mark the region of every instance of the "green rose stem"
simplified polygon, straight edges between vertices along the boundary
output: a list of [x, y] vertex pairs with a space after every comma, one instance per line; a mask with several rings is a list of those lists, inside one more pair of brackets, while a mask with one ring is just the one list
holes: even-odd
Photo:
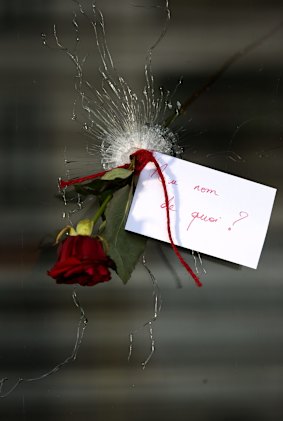
[[112, 198], [112, 194], [109, 194], [105, 199], [93, 217], [93, 218], [88, 219], [84, 219], [78, 222], [78, 223], [75, 229], [72, 226], [68, 225], [61, 230], [58, 234], [55, 240], [55, 244], [58, 244], [62, 237], [66, 233], [71, 236], [83, 235], [84, 236], [91, 236], [93, 231], [93, 228], [103, 213], [104, 213], [109, 202]]
[[112, 198], [112, 194], [109, 194], [105, 199], [98, 210], [97, 211], [91, 220], [93, 223], [93, 228], [97, 222], [102, 215], [105, 211], [108, 204]]

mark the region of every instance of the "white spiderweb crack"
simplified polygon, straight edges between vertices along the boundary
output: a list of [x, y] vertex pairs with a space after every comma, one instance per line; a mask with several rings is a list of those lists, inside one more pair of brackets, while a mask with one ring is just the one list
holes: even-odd
[[128, 362], [131, 359], [133, 350], [134, 340], [134, 335], [138, 333], [142, 329], [147, 327], [149, 332], [150, 346], [150, 351], [147, 357], [141, 364], [144, 370], [151, 359], [155, 351], [155, 341], [153, 328], [153, 324], [157, 319], [160, 313], [162, 305], [162, 299], [160, 291], [155, 277], [152, 272], [147, 265], [146, 260], [144, 255], [142, 258], [142, 263], [148, 274], [152, 283], [153, 289], [153, 307], [154, 305], [153, 317], [142, 325], [141, 327], [129, 333], [129, 345]]
[[[206, 274], [207, 274], [207, 272], [203, 264], [203, 261], [200, 253], [193, 250], [191, 250], [191, 254], [194, 260], [195, 271], [197, 275], [198, 273], [199, 275], [199, 271], [197, 259], [198, 259], [200, 265], [203, 273]], [[195, 252], [197, 254], [197, 258], [195, 254]]]
[[[78, 49], [80, 40], [79, 33], [79, 26], [76, 13], [74, 13], [73, 25], [76, 33], [76, 41], [74, 49], [67, 49], [60, 40], [55, 26], [53, 33], [57, 48], [65, 53], [71, 60], [75, 66], [76, 71], [75, 80], [75, 89], [79, 98], [82, 110], [87, 117], [86, 121], [82, 122], [82, 128], [90, 137], [94, 141], [87, 148], [87, 152], [95, 157], [100, 156], [102, 165], [106, 170], [129, 162], [129, 157], [135, 150], [142, 149], [154, 150], [173, 155], [179, 155], [182, 151], [177, 142], [177, 136], [165, 126], [166, 112], [172, 108], [172, 95], [161, 87], [156, 89], [151, 68], [152, 55], [153, 51], [165, 36], [170, 19], [169, 0], [164, 1], [165, 22], [158, 38], [148, 50], [144, 72], [145, 78], [145, 84], [142, 94], [137, 95], [117, 71], [114, 65], [106, 40], [104, 17], [94, 2], [90, 11], [86, 11], [78, 0], [73, 0], [77, 7], [79, 14], [85, 18], [92, 28], [101, 64], [99, 69], [100, 81], [100, 88], [96, 87], [86, 80], [83, 69], [86, 58], [79, 58]], [[72, 119], [78, 119], [74, 109]], [[45, 35], [43, 44], [47, 45]], [[73, 107], [76, 108], [77, 99]]]
[[61, 362], [54, 367], [52, 369], [37, 377], [29, 378], [25, 378], [19, 377], [15, 384], [7, 391], [3, 392], [4, 385], [8, 378], [2, 378], [0, 381], [0, 398], [4, 398], [10, 395], [20, 384], [25, 383], [29, 383], [39, 381], [44, 379], [59, 371], [62, 367], [76, 360], [83, 338], [88, 321], [83, 308], [81, 305], [76, 292], [76, 288], [74, 288], [72, 293], [72, 297], [74, 304], [80, 312], [80, 318], [77, 327], [76, 338], [72, 353]]
[[153, 49], [154, 50], [164, 37], [167, 31], [170, 18], [169, 0], [165, 1], [166, 21], [159, 36], [152, 46], [148, 50], [144, 72], [145, 76], [145, 86], [143, 90], [143, 95], [140, 100], [137, 95], [131, 91], [130, 87], [124, 82], [127, 94], [123, 97], [117, 98], [122, 101], [122, 106], [126, 112], [125, 119], [126, 124], [118, 127], [113, 127], [114, 131], [110, 135], [106, 135], [101, 144], [102, 164], [106, 169], [121, 165], [129, 160], [129, 156], [135, 151], [139, 149], [155, 150], [161, 152], [172, 155], [177, 155], [182, 152], [181, 148], [177, 145], [177, 137], [167, 128], [163, 124], [166, 112], [169, 107], [170, 100], [175, 93], [175, 90], [171, 96], [169, 91], [165, 92], [162, 87], [157, 94], [151, 67]]

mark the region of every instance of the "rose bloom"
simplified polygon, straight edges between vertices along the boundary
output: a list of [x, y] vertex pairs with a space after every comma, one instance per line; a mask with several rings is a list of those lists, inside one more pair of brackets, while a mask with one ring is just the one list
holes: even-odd
[[59, 283], [72, 284], [77, 283], [83, 286], [92, 286], [98, 283], [109, 281], [111, 278], [111, 274], [109, 268], [115, 269], [115, 263], [105, 254], [100, 240], [89, 236], [78, 235], [76, 236], [68, 236], [60, 245], [58, 251], [58, 260], [50, 271], [46, 272]]

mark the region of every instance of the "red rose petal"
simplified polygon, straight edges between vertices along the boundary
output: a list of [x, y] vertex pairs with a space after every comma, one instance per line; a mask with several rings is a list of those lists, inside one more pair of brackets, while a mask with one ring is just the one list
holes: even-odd
[[70, 284], [77, 283], [84, 286], [86, 285], [91, 286], [101, 282], [105, 282], [111, 280], [111, 275], [109, 268], [115, 269], [115, 263], [105, 254], [100, 240], [86, 236], [70, 236], [60, 244], [58, 251], [58, 260], [50, 271], [48, 271], [48, 275], [56, 279], [57, 283], [63, 283]]

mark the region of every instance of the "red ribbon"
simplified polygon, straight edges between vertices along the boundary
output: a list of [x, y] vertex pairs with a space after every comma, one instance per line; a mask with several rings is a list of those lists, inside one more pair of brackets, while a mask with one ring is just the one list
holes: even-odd
[[[63, 189], [69, 186], [76, 184], [80, 184], [86, 181], [91, 180], [96, 178], [101, 177], [111, 170], [106, 170], [104, 171], [86, 176], [80, 178], [76, 178], [71, 180], [67, 180], [67, 181], [60, 179], [59, 180], [58, 184], [60, 189]], [[130, 165], [131, 164], [124, 164], [124, 165], [116, 167], [117, 168], [123, 168], [128, 169]]]
[[[134, 171], [136, 175], [140, 174], [140, 173], [149, 162], [152, 162], [155, 166], [161, 181], [164, 193], [165, 201], [166, 212], [167, 230], [171, 246], [175, 254], [178, 258], [180, 262], [191, 276], [195, 282], [198, 287], [203, 286], [197, 275], [193, 271], [189, 265], [183, 258], [173, 240], [171, 230], [170, 216], [169, 203], [169, 199], [165, 179], [162, 171], [158, 162], [154, 156], [153, 152], [145, 149], [140, 149], [131, 155], [131, 159], [135, 158], [135, 162]], [[66, 181], [62, 180], [59, 180], [59, 187], [62, 189], [75, 184], [79, 184], [86, 181], [100, 177], [107, 173], [110, 169], [102, 172], [71, 180]], [[123, 165], [116, 168], [122, 168], [129, 169], [131, 164], [125, 164]]]

